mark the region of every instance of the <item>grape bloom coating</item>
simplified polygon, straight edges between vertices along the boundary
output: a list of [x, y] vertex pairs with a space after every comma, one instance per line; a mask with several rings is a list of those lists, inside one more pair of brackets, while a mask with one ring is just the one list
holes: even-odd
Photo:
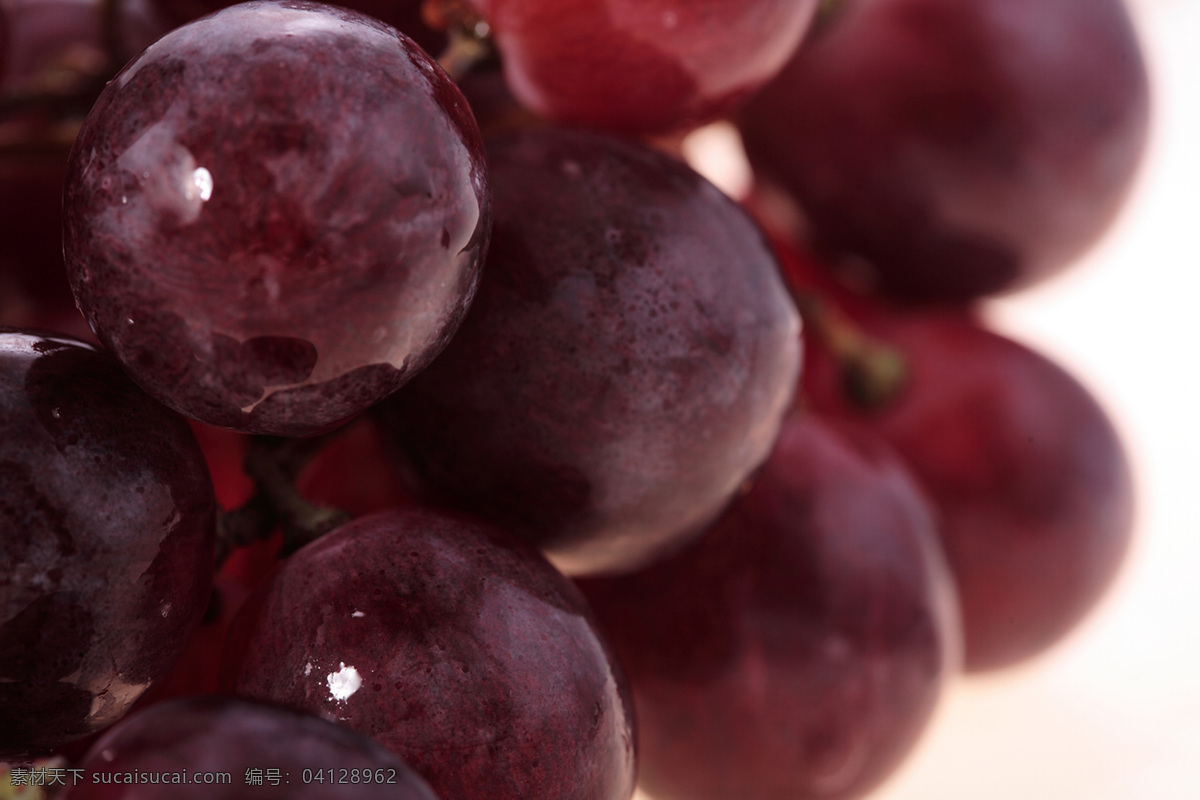
[[222, 661], [222, 687], [240, 695], [278, 703], [333, 720], [377, 741], [413, 767], [441, 798], [460, 800], [628, 800], [634, 792], [634, 720], [628, 687], [578, 590], [532, 548], [501, 529], [459, 515], [422, 509], [394, 510], [364, 516], [294, 553], [248, 600], [231, 627]]
[[777, 264], [760, 232], [730, 199], [686, 166], [630, 142], [582, 131], [529, 131], [488, 140], [489, 166], [495, 179], [495, 230], [477, 301], [457, 337], [432, 367], [381, 407], [421, 477], [446, 502], [501, 524], [542, 548], [557, 566], [571, 574], [631, 571], [680, 544], [712, 520], [751, 472], [766, 459], [794, 388], [799, 364], [799, 318], [778, 276]]
[[132, 62], [107, 86], [79, 134], [71, 158], [64, 202], [65, 256], [74, 293], [92, 329], [150, 395], [195, 420], [252, 433], [307, 435], [332, 429], [396, 389], [437, 354], [453, 333], [471, 300], [490, 225], [488, 191], [477, 127], [461, 94], [423, 51], [397, 30], [356, 12], [319, 4], [254, 2], [230, 8], [173, 31]]
[[212, 577], [215, 499], [203, 456], [186, 422], [142, 393], [108, 356], [77, 340], [0, 329], [0, 758], [42, 755], [66, 741], [87, 735], [116, 721], [153, 682], [163, 677], [177, 660], [208, 605]]

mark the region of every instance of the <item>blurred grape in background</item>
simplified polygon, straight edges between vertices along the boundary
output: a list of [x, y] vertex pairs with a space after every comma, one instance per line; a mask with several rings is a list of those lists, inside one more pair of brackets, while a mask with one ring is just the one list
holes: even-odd
[[[1139, 505], [1134, 548], [1113, 590], [1077, 633], [1043, 656], [1015, 669], [954, 684], [915, 756], [871, 798], [875, 800], [1183, 800], [1200, 797], [1200, 584], [1200, 509], [1192, 499], [1200, 472], [1200, 427], [1193, 410], [1200, 383], [1190, 348], [1200, 341], [1192, 300], [1200, 286], [1200, 250], [1192, 232], [1200, 159], [1194, 144], [1200, 139], [1200, 3], [1195, 0], [1129, 0], [1150, 69], [1153, 102], [1149, 153], [1124, 212], [1099, 246], [1059, 279], [987, 305], [985, 316], [999, 330], [1069, 365], [1112, 414], [1132, 453]], [[708, 130], [688, 141], [689, 152], [705, 159], [710, 176], [730, 192], [744, 190], [748, 180], [722, 133]]]

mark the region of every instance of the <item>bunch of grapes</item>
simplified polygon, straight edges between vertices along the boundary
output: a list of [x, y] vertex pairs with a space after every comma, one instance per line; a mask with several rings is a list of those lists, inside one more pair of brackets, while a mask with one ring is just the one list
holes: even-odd
[[[1132, 482], [1122, 445], [1099, 403], [1059, 365], [985, 327], [980, 302], [1040, 281], [1075, 262], [1119, 213], [1146, 142], [1149, 88], [1137, 41], [1120, 0], [560, 0], [356, 0], [345, 7], [295, 0], [0, 0], [0, 752], [9, 782], [67, 798], [316, 797], [488, 800], [629, 800], [638, 786], [659, 800], [854, 798], [869, 794], [912, 750], [949, 680], [1029, 660], [1062, 639], [1100, 598], [1122, 561], [1132, 528]], [[725, 196], [682, 158], [684, 135], [717, 119], [737, 127], [756, 180], [747, 197]]]

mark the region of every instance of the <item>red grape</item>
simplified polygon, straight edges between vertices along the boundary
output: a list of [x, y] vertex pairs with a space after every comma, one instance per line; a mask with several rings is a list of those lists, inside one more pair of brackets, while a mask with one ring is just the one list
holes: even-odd
[[363, 800], [438, 800], [425, 782], [401, 761], [375, 743], [327, 720], [266, 704], [231, 698], [197, 697], [162, 703], [124, 719], [97, 741], [78, 766], [78, 777], [63, 800]]
[[0, 329], [0, 564], [0, 757], [39, 754], [110, 724], [174, 664], [208, 604], [213, 566], [214, 499], [203, 458], [185, 422], [136, 389], [110, 358], [82, 342]]
[[[430, 28], [424, 23], [422, 11], [423, 0], [345, 0], [337, 5], [374, 17], [398, 29], [418, 43], [426, 52], [436, 56], [446, 44], [445, 34]], [[238, 0], [138, 0], [148, 4], [176, 25], [183, 24], [215, 11], [234, 5]]]
[[703, 3], [660, 0], [470, 0], [488, 24], [503, 60], [506, 77], [516, 97], [540, 114], [559, 121], [624, 132], [659, 132], [691, 127], [720, 116], [776, 74], [806, 31], [817, 5], [816, 0], [709, 0]]
[[379, 741], [414, 767], [442, 797], [472, 800], [629, 800], [634, 786], [632, 711], [623, 677], [614, 668], [579, 592], [533, 549], [498, 529], [460, 517], [423, 510], [404, 510], [366, 516], [310, 544], [283, 562], [271, 582], [252, 595], [230, 631], [224, 668], [226, 685], [240, 694], [275, 701], [335, 720]]
[[730, 200], [684, 165], [632, 143], [578, 131], [532, 130], [488, 141], [495, 191], [495, 232], [477, 302], [455, 340], [431, 367], [385, 406], [388, 419], [422, 477], [449, 503], [503, 524], [543, 548], [560, 568], [576, 573], [632, 569], [709, 523], [749, 473], [765, 459], [794, 386], [798, 363], [798, 317], [779, 280], [776, 263], [759, 231]]
[[96, 334], [153, 397], [197, 420], [249, 432], [301, 435], [332, 429], [388, 394], [422, 368], [444, 345], [469, 305], [489, 227], [487, 180], [475, 125], [461, 95], [420, 49], [392, 28], [352, 11], [309, 3], [254, 2], [238, 5], [173, 31], [134, 60], [105, 90], [84, 125], [73, 149], [64, 205], [67, 266], [77, 298]]
[[740, 126], [756, 175], [787, 190], [801, 205], [821, 246], [863, 259], [882, 292], [910, 301], [958, 301], [1024, 286], [1060, 270], [1096, 241], [1122, 206], [1146, 143], [1149, 90], [1138, 43], [1121, 0], [847, 0], [827, 27], [802, 48], [781, 75], [747, 107]]
[[841, 368], [817, 343], [811, 349], [803, 385], [814, 409], [865, 425], [896, 447], [928, 490], [940, 513], [939, 531], [957, 582], [962, 607], [968, 669], [977, 671], [1010, 665], [1039, 653], [1063, 637], [1091, 609], [1112, 580], [1128, 546], [1132, 527], [1132, 485], [1125, 453], [1109, 419], [1088, 392], [1066, 372], [1037, 353], [978, 326], [963, 314], [865, 315], [859, 321], [866, 333], [901, 350], [907, 363], [908, 380], [893, 400], [869, 412], [857, 407], [847, 392]]
[[633, 576], [580, 581], [631, 680], [641, 735], [640, 782], [658, 800], [792, 800], [861, 797], [893, 770], [923, 730], [947, 677], [956, 670], [961, 642], [950, 579], [937, 543], [933, 513], [914, 480], [885, 446], [872, 439], [839, 431], [818, 420], [793, 417], [786, 422], [774, 452], [748, 492], [740, 496], [699, 543]]

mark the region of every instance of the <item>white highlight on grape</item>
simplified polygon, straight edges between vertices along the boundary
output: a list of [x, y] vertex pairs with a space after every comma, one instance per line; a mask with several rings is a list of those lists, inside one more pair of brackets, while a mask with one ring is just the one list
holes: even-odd
[[365, 616], [364, 612], [359, 611], [355, 610], [351, 615], [351, 617], [356, 618], [361, 618]]
[[307, 676], [311, 674], [313, 666], [311, 662], [306, 663], [304, 670], [304, 675]]
[[361, 688], [362, 682], [361, 677], [356, 669], [352, 666], [347, 666], [340, 662], [340, 671], [326, 675], [331, 697], [338, 701], [345, 701]]
[[213, 189], [213, 179], [211, 173], [205, 167], [199, 167], [194, 170], [192, 178], [193, 184], [197, 189], [201, 201], [207, 201], [211, 198]]
[[177, 224], [191, 224], [198, 219], [203, 203], [211, 197], [213, 182], [211, 173], [205, 168], [197, 166], [194, 156], [182, 143], [172, 121], [164, 119], [147, 128], [117, 159], [118, 168], [140, 176], [137, 193], [132, 197], [126, 197], [126, 205], [142, 202], [157, 211], [157, 215], [136, 214], [121, 218], [122, 222], [131, 237], [152, 236], [161, 216], [166, 216]]

